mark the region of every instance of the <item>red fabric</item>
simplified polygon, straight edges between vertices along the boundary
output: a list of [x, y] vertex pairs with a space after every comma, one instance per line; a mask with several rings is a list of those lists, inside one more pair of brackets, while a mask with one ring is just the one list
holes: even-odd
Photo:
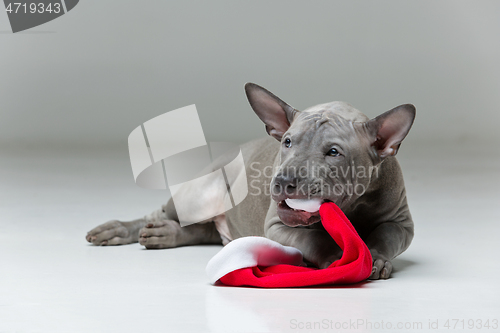
[[330, 202], [322, 204], [319, 210], [323, 226], [343, 251], [342, 258], [332, 263], [328, 268], [322, 269], [289, 265], [278, 265], [266, 267], [251, 267], [235, 270], [223, 276], [220, 280], [224, 285], [239, 286], [250, 286], [268, 288], [297, 287], [356, 283], [365, 280], [370, 276], [372, 268], [372, 257], [366, 245], [359, 236], [350, 222], [338, 206]]

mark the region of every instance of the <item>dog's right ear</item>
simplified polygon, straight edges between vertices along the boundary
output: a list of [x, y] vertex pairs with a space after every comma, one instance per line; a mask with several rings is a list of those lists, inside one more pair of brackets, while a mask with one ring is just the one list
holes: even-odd
[[288, 129], [298, 111], [267, 90], [253, 83], [245, 83], [245, 91], [250, 104], [252, 108], [257, 115], [265, 124], [267, 133], [279, 141], [281, 141], [283, 135]]

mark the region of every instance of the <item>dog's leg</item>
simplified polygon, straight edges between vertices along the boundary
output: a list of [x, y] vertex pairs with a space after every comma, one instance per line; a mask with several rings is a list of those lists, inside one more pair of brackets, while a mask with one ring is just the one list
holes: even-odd
[[146, 217], [147, 223], [139, 232], [139, 243], [149, 249], [163, 249], [189, 245], [206, 244], [222, 244], [222, 240], [215, 226], [214, 222], [195, 223], [181, 228], [174, 208], [172, 199], [170, 199], [167, 205], [163, 206], [161, 210], [156, 211]]
[[296, 228], [285, 226], [278, 218], [278, 221], [274, 223], [271, 222], [269, 228], [266, 228], [265, 233], [266, 237], [283, 245], [290, 246], [297, 248], [302, 252], [305, 261], [310, 263], [319, 268], [325, 268], [335, 261], [342, 257], [342, 251], [329, 234], [323, 229]]
[[[223, 210], [225, 200], [223, 195], [227, 195], [227, 191], [225, 187], [221, 187], [216, 174], [210, 174], [205, 178], [204, 183], [189, 184], [181, 188], [176, 194], [175, 206], [172, 197], [163, 208], [146, 217], [148, 223], [139, 232], [139, 243], [149, 249], [158, 249], [169, 248], [188, 245], [205, 244], [222, 244], [223, 241], [218, 231], [214, 222], [220, 223], [224, 218], [224, 214], [217, 213]], [[200, 221], [200, 222], [181, 227], [178, 212], [181, 211], [184, 221]]]
[[110, 221], [91, 230], [86, 237], [88, 241], [96, 245], [111, 245], [128, 244], [137, 242], [149, 249], [158, 249], [169, 248], [187, 245], [206, 244], [222, 244], [223, 238], [226, 244], [231, 238], [224, 226], [225, 216], [219, 212], [225, 211], [226, 203], [229, 199], [225, 183], [221, 187], [221, 180], [218, 173], [210, 173], [203, 178], [203, 182], [188, 183], [177, 191], [175, 204], [182, 213], [184, 222], [199, 222], [181, 228], [172, 197], [166, 205], [141, 219], [130, 222]]
[[95, 245], [100, 245], [104, 246], [109, 245], [120, 245], [137, 243], [139, 238], [138, 234], [139, 230], [145, 226], [148, 221], [144, 218], [128, 222], [123, 222], [116, 220], [109, 221], [93, 229], [87, 233], [86, 238], [87, 241]]
[[372, 273], [369, 279], [385, 279], [389, 278], [392, 271], [392, 265], [391, 260], [406, 250], [412, 241], [414, 233], [413, 230], [413, 223], [411, 219], [403, 222], [389, 222], [378, 225], [370, 234], [366, 239], [366, 243], [373, 257], [373, 268]]
[[[197, 223], [181, 228], [174, 211], [169, 214], [166, 208], [172, 205], [171, 199], [168, 204], [141, 219], [139, 219], [129, 222], [123, 222], [115, 220], [107, 222], [89, 231], [86, 236], [86, 240], [95, 245], [105, 246], [130, 244], [139, 242], [142, 245], [149, 249], [158, 249], [169, 248], [187, 245], [206, 244], [222, 244], [221, 238], [213, 222]], [[216, 219], [223, 219], [224, 215], [213, 218]]]

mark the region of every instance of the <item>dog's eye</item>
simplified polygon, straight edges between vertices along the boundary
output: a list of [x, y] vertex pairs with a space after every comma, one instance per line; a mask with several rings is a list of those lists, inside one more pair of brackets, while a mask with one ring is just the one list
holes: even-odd
[[291, 140], [290, 138], [286, 138], [284, 141], [284, 144], [286, 148], [290, 148], [291, 146]]
[[327, 156], [333, 156], [335, 157], [340, 155], [340, 154], [336, 148], [332, 148], [328, 151]]

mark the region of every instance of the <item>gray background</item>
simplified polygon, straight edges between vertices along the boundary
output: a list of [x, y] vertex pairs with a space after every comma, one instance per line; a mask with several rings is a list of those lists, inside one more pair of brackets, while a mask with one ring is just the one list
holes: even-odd
[[219, 1], [214, 3], [205, 1], [82, 1], [69, 14], [23, 33], [11, 34], [6, 13], [0, 15], [0, 145], [4, 148], [20, 145], [29, 147], [70, 148], [114, 146], [127, 155], [127, 136], [138, 124], [165, 112], [196, 102], [207, 139], [242, 142], [265, 134], [263, 126], [248, 105], [243, 90], [244, 82], [251, 81], [264, 86], [298, 109], [333, 100], [347, 101], [371, 117], [402, 103], [414, 103], [417, 108], [417, 120], [407, 141], [418, 145], [444, 143], [482, 145], [498, 141], [500, 69], [500, 1], [253, 1], [249, 2]]

